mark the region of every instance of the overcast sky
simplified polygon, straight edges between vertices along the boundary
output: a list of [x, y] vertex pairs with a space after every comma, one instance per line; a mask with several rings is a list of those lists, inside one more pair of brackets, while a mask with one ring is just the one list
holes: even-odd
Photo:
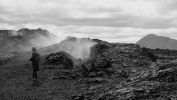
[[25, 27], [30, 28], [39, 28], [39, 27], [47, 29], [51, 32], [56, 34], [62, 38], [66, 36], [89, 37], [94, 38], [98, 38], [106, 40], [113, 42], [131, 42], [135, 43], [137, 41], [142, 37], [148, 34], [154, 34], [166, 36], [177, 39], [177, 0], [0, 0], [0, 29], [17, 29]]

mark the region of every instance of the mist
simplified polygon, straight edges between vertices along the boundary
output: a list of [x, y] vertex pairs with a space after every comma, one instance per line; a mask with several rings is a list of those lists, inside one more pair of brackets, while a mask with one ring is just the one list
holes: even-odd
[[[7, 50], [4, 52], [16, 52], [31, 51], [31, 47], [35, 47], [41, 50], [39, 52], [45, 51], [42, 53], [45, 55], [54, 52], [64, 51], [68, 53], [77, 59], [82, 59], [82, 60], [86, 59], [90, 57], [91, 47], [96, 44], [92, 39], [86, 38], [67, 37], [63, 40], [57, 36], [51, 33], [46, 30], [40, 29], [29, 29], [25, 28], [17, 31], [13, 30], [0, 31], [1, 35], [0, 38], [2, 38], [0, 43], [2, 46], [0, 50], [0, 51]], [[41, 48], [43, 49], [40, 49]]]
[[57, 44], [52, 47], [49, 48], [52, 49], [56, 49], [58, 51], [64, 51], [68, 53], [74, 57], [74, 58], [79, 59], [83, 59], [81, 60], [88, 59], [90, 57], [91, 47], [96, 44], [94, 41], [88, 38], [80, 38], [72, 37], [68, 37], [62, 41], [58, 44]]
[[32, 47], [36, 47], [38, 48], [45, 47], [51, 45], [55, 43], [59, 43], [59, 41], [58, 37], [53, 34], [52, 34], [46, 30], [40, 29], [41, 28], [37, 29], [31, 29], [23, 28], [25, 29], [21, 29], [17, 31], [13, 30], [0, 30], [0, 43], [1, 45], [0, 52], [18, 52], [27, 51], [31, 50]]
[[35, 36], [35, 37], [30, 39], [29, 41], [32, 47], [33, 46], [34, 46], [38, 48], [49, 46], [53, 44], [58, 43], [61, 41], [57, 36], [45, 36], [38, 34], [36, 35]]

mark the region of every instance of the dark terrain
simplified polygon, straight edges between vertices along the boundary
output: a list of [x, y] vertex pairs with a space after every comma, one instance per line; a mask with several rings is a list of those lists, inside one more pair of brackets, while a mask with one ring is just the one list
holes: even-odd
[[[0, 76], [0, 100], [177, 100], [177, 56], [177, 50], [160, 49], [156, 49], [140, 48], [140, 46], [135, 44], [111, 43], [95, 39], [92, 40], [96, 43], [91, 49], [91, 53], [89, 58], [85, 59], [77, 59], [69, 54], [63, 51], [47, 54], [42, 55], [42, 57], [39, 74], [39, 82], [34, 82], [31, 78], [32, 68], [30, 62], [29, 63], [30, 52], [19, 53], [14, 56], [9, 56], [1, 59]], [[39, 52], [45, 52], [40, 50], [39, 50]]]

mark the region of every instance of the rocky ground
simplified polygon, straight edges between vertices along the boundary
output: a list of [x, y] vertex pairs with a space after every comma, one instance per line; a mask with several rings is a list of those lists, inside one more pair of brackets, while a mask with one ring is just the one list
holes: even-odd
[[[30, 63], [27, 59], [9, 60], [10, 62], [2, 64], [0, 69], [0, 100], [177, 100], [177, 55], [176, 57], [177, 51], [173, 50], [167, 50], [155, 49], [155, 50], [144, 48], [140, 48], [138, 45], [130, 44], [110, 43], [99, 40], [93, 40], [98, 43], [91, 48], [91, 57], [86, 61], [79, 60], [74, 58], [68, 54], [64, 52], [60, 52], [47, 55], [42, 58], [39, 74], [39, 82], [33, 81], [31, 78], [32, 69]], [[22, 57], [21, 55], [16, 57]]]

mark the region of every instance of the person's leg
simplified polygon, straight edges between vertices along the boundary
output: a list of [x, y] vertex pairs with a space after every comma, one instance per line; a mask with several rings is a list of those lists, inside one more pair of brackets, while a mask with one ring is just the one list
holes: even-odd
[[37, 71], [33, 71], [33, 79], [36, 80], [37, 80]]
[[35, 79], [35, 72], [33, 70], [33, 79]]
[[35, 71], [34, 74], [34, 79], [37, 80], [37, 71]]
[[37, 73], [39, 70], [39, 62], [36, 62], [36, 76], [35, 76], [37, 81], [38, 77]]
[[33, 70], [32, 77], [34, 81], [35, 78], [35, 66], [34, 62], [32, 62], [32, 66]]
[[38, 62], [34, 62], [33, 60], [32, 64], [33, 68], [33, 79], [36, 80], [37, 80], [37, 76], [38, 66]]
[[35, 79], [37, 80], [38, 79], [37, 74], [37, 70], [35, 74]]
[[32, 76], [33, 80], [35, 78], [35, 74], [33, 70]]

